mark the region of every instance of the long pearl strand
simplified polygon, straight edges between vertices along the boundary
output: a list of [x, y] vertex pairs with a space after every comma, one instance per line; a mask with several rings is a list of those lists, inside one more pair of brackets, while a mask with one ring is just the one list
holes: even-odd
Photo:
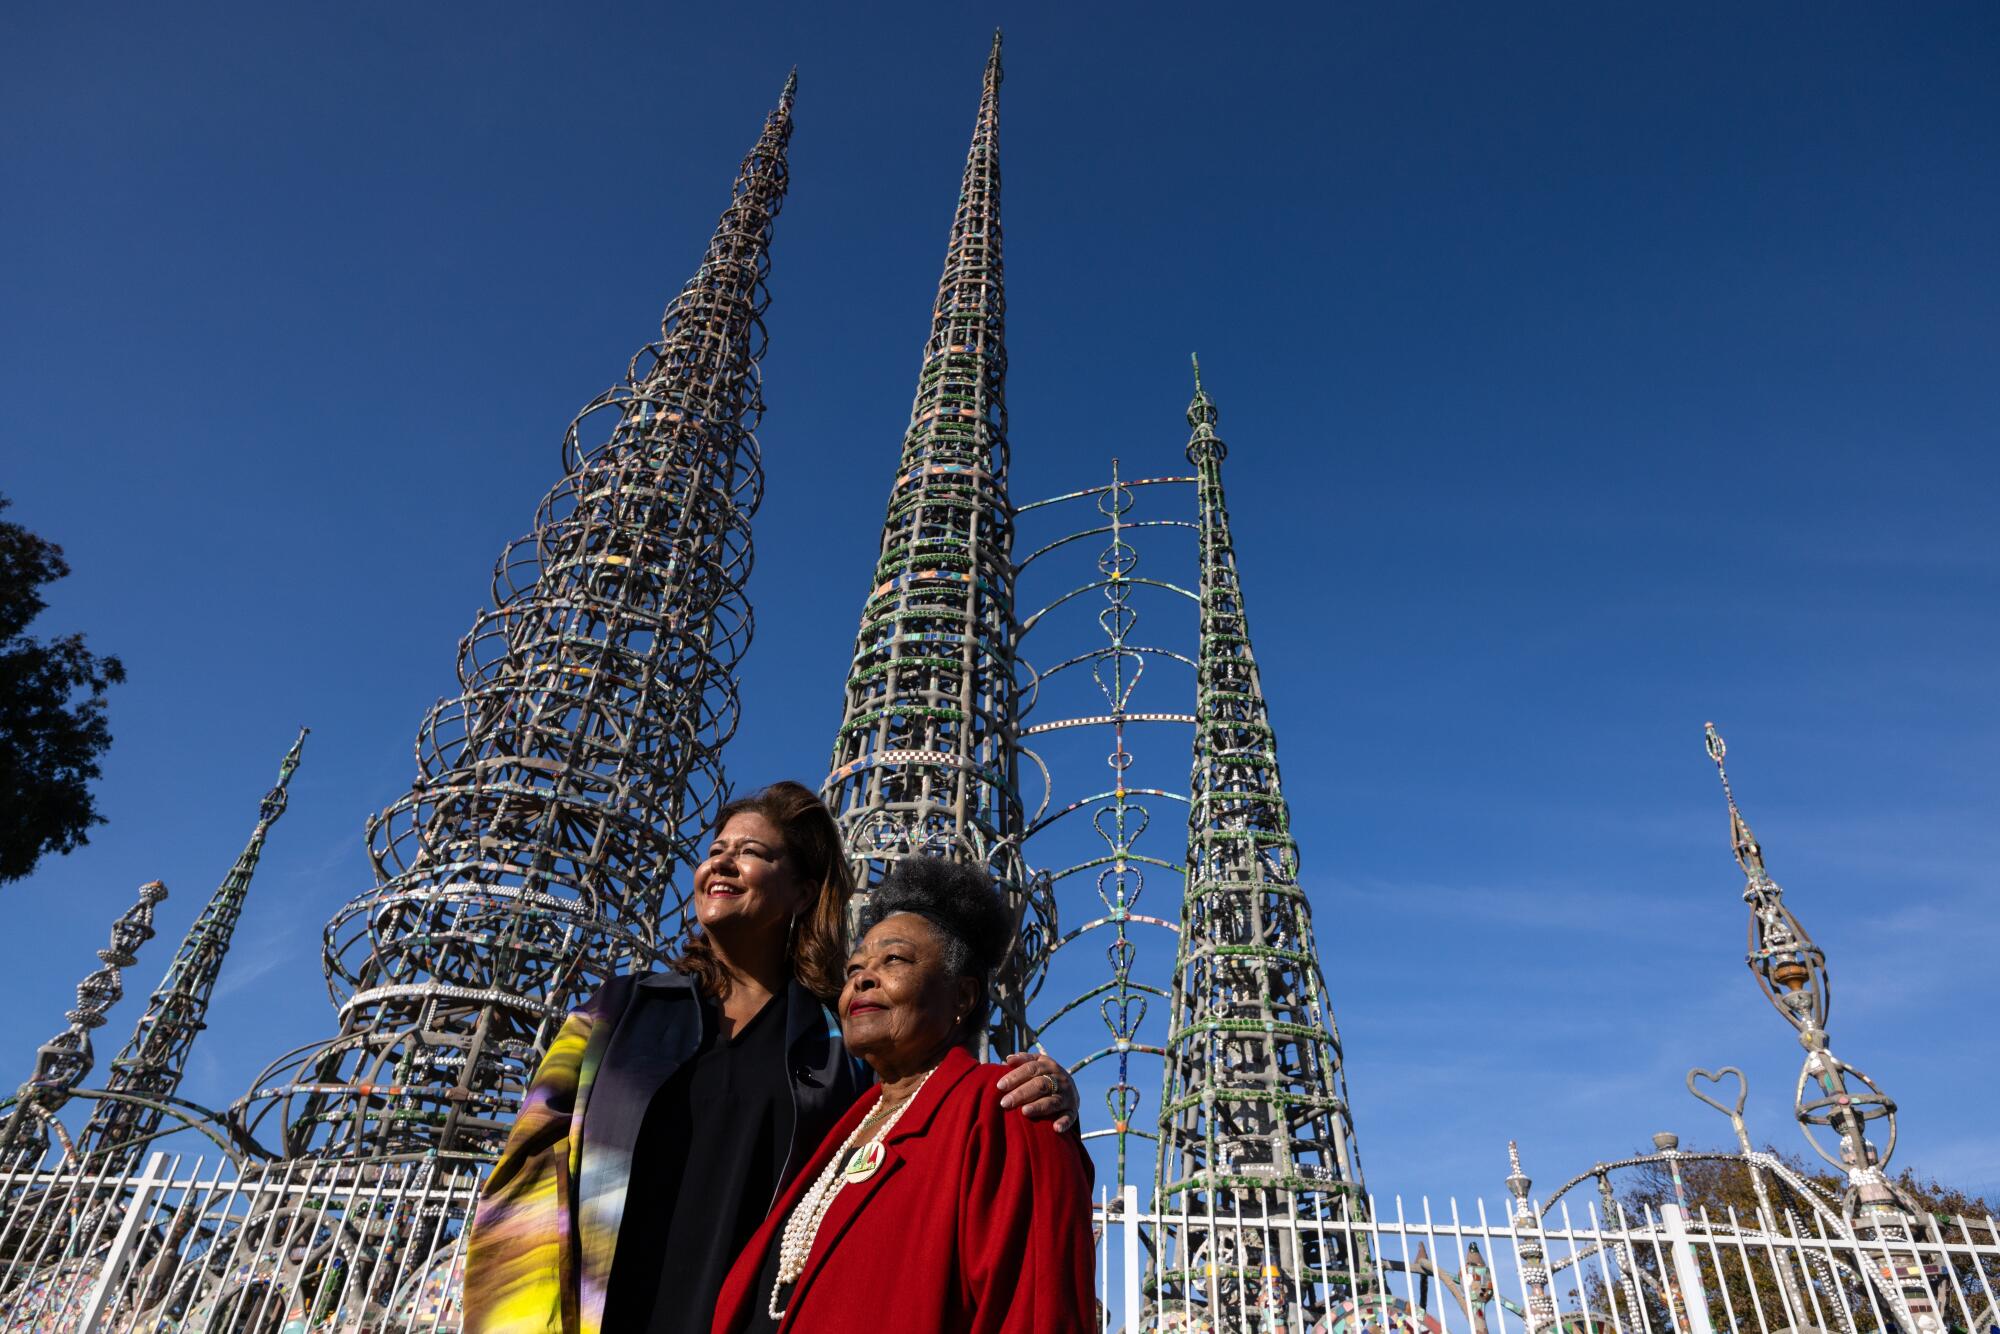
[[[801, 1276], [822, 1222], [833, 1201], [846, 1182], [844, 1170], [858, 1137], [867, 1124], [866, 1118], [849, 1135], [787, 1220], [781, 1239], [778, 1273], [768, 1305], [769, 1315], [780, 1320], [786, 1313], [779, 1306], [779, 1293]], [[935, 1070], [934, 1066], [869, 1140], [859, 1147], [863, 1148], [884, 1138], [913, 1103]]]

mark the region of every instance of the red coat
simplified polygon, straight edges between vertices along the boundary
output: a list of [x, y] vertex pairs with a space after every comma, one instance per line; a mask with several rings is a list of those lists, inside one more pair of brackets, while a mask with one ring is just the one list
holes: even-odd
[[[952, 1049], [884, 1141], [885, 1159], [872, 1178], [842, 1187], [824, 1218], [780, 1328], [783, 1334], [876, 1334], [886, 1330], [947, 1334], [1082, 1334], [1096, 1331], [1089, 1161], [1075, 1137], [1001, 1107], [995, 1086], [1007, 1067], [977, 1064], [964, 1050]], [[868, 1090], [830, 1132], [748, 1244], [724, 1282], [712, 1334], [735, 1334], [752, 1303], [768, 1303], [769, 1290], [752, 1291], [769, 1247], [777, 1247], [785, 1221], [854, 1127], [865, 1119], [880, 1097], [879, 1086]]]

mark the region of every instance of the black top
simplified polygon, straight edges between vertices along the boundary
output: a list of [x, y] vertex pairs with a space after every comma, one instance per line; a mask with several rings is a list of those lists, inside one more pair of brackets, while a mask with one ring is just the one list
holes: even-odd
[[791, 1145], [795, 1112], [787, 1068], [785, 995], [776, 996], [729, 1040], [719, 1038], [719, 1009], [712, 1000], [685, 995], [676, 1002], [701, 1006], [701, 1043], [652, 1097], [638, 1137], [606, 1301], [603, 1334], [709, 1334], [719, 1293], [730, 1267], [763, 1219], [776, 1194]]
[[[782, 1252], [782, 1223], [779, 1232], [772, 1237], [751, 1292], [748, 1317], [738, 1328], [737, 1334], [776, 1334], [781, 1320], [770, 1315], [773, 1291], [777, 1284]], [[796, 1287], [795, 1283], [785, 1285], [779, 1296], [779, 1310], [788, 1310], [789, 1300]]]

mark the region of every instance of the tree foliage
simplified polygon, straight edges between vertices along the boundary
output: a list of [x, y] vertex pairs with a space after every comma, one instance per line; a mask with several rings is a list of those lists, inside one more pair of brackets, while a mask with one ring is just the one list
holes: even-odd
[[[111, 742], [103, 699], [109, 686], [125, 680], [125, 670], [117, 657], [92, 654], [79, 633], [41, 641], [26, 634], [28, 625], [48, 606], [40, 589], [70, 573], [60, 547], [14, 523], [0, 520], [0, 884], [27, 876], [48, 852], [67, 853], [87, 842], [88, 829], [103, 822], [89, 785], [100, 773], [98, 760]], [[0, 512], [10, 503], [0, 495]]]
[[[1853, 1311], [1858, 1329], [1874, 1327], [1879, 1298], [1872, 1299], [1853, 1271], [1853, 1255], [1819, 1219], [1813, 1201], [1774, 1172], [1761, 1173], [1776, 1218], [1760, 1222], [1760, 1203], [1747, 1165], [1740, 1157], [1679, 1163], [1680, 1189], [1712, 1320], [1741, 1329], [1818, 1328], [1839, 1333], [1846, 1328], [1839, 1309]], [[2000, 1246], [1992, 1218], [1997, 1203], [1904, 1169], [1894, 1183], [1924, 1211], [1915, 1218], [1915, 1235], [1929, 1259], [1936, 1259], [1942, 1244]], [[1963, 1253], [1938, 1277], [1937, 1294], [1947, 1330], [1986, 1330], [1989, 1323], [2000, 1323], [1989, 1294], [2000, 1289], [2000, 1264]], [[1666, 1243], [1636, 1247], [1629, 1260], [1640, 1273], [1637, 1292], [1645, 1312], [1631, 1310], [1633, 1290], [1612, 1290], [1592, 1276], [1591, 1305], [1602, 1311], [1615, 1306], [1628, 1327], [1670, 1332], [1676, 1328], [1659, 1280], [1672, 1273]], [[1627, 1227], [1642, 1228], [1678, 1199], [1672, 1171], [1663, 1163], [1649, 1163], [1631, 1169], [1617, 1198]], [[1793, 1291], [1802, 1310], [1788, 1314], [1788, 1304], [1771, 1261], [1772, 1248], [1734, 1240], [1736, 1231], [1760, 1232], [1771, 1225], [1782, 1237], [1806, 1241], [1790, 1251], [1810, 1258], [1804, 1270], [1795, 1269]], [[1846, 1179], [1798, 1155], [1766, 1151], [1814, 1188], [1820, 1203], [1838, 1210]]]

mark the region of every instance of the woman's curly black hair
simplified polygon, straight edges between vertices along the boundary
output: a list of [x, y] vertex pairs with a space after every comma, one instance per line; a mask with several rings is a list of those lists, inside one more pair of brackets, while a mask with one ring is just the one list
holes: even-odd
[[985, 1031], [990, 1003], [990, 979], [1012, 945], [1013, 917], [985, 872], [962, 863], [932, 856], [911, 856], [898, 861], [871, 894], [860, 916], [859, 927], [863, 934], [888, 917], [902, 912], [918, 915], [930, 922], [944, 942], [944, 966], [954, 976], [972, 978], [977, 986], [976, 998], [960, 1032], [960, 1041], [968, 1041]]

